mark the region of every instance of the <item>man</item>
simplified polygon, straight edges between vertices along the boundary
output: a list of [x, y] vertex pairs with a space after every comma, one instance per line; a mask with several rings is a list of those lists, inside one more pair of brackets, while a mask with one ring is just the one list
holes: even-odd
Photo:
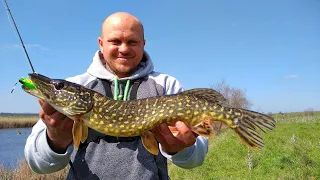
[[[81, 144], [73, 159], [67, 179], [168, 179], [167, 158], [176, 165], [183, 168], [193, 168], [202, 165], [208, 149], [208, 140], [193, 133], [182, 121], [177, 121], [175, 126], [169, 128], [166, 124], [162, 124], [152, 130], [159, 144], [160, 155], [155, 156], [148, 152], [143, 146], [140, 138], [121, 138], [106, 136], [90, 129], [88, 138], [85, 143]], [[69, 78], [67, 80], [84, 85], [107, 96], [109, 90], [114, 98], [120, 100], [146, 98], [161, 95], [173, 94], [182, 91], [182, 88], [177, 80], [171, 76], [153, 71], [153, 64], [148, 54], [144, 49], [145, 43], [142, 23], [135, 17], [130, 14], [122, 12], [117, 12], [106, 18], [102, 25], [101, 36], [98, 40], [100, 51], [97, 51], [89, 68], [84, 74]], [[31, 134], [27, 140], [25, 148], [25, 155], [31, 169], [38, 173], [51, 173], [62, 169], [67, 166], [73, 151], [72, 134], [73, 121], [58, 112], [46, 103], [41, 103], [42, 107], [39, 114], [41, 118], [33, 128]], [[175, 137], [171, 131], [179, 132]]]

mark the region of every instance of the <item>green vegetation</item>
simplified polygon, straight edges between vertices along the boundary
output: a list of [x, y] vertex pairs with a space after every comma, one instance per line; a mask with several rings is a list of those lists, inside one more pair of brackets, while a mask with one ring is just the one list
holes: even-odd
[[319, 122], [320, 116], [320, 111], [315, 111], [311, 113], [314, 115], [305, 115], [305, 113], [301, 112], [288, 113], [276, 114], [273, 115], [275, 119], [276, 119], [278, 123], [286, 123], [284, 124], [291, 123], [302, 123], [307, 122], [305, 123]]
[[[262, 151], [254, 151], [250, 150], [250, 160], [248, 157], [248, 149], [239, 139], [231, 129], [225, 129], [210, 142], [209, 151], [204, 164], [200, 167], [189, 170], [182, 169], [169, 162], [169, 174], [172, 180], [188, 179], [196, 179], [200, 180], [213, 179], [320, 179], [320, 112], [314, 112], [313, 116], [307, 116], [303, 113], [277, 114], [273, 115], [277, 119], [276, 129], [262, 135], [266, 146]], [[0, 179], [64, 179], [68, 170], [68, 166], [63, 170], [56, 173], [44, 175], [39, 175], [32, 172], [27, 165], [25, 161], [22, 161], [15, 171], [9, 171], [0, 166]], [[248, 161], [252, 165], [250, 169]]]
[[251, 170], [248, 166], [248, 149], [239, 139], [231, 129], [227, 129], [218, 135], [214, 140], [210, 141], [210, 145], [208, 155], [204, 163], [201, 167], [189, 170], [182, 169], [170, 164], [169, 172], [171, 179], [260, 179], [316, 179], [320, 178], [320, 138], [319, 134], [320, 126], [320, 113], [316, 112], [313, 116], [307, 117], [302, 113], [297, 113], [281, 115], [275, 115], [277, 122], [275, 130], [263, 135], [265, 146], [264, 150], [260, 151], [254, 151], [250, 150], [252, 167]]

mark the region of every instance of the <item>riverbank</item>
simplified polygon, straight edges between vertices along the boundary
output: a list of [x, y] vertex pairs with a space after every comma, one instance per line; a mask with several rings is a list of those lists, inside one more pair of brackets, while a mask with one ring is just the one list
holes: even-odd
[[26, 116], [4, 115], [6, 116], [2, 115], [0, 117], [0, 129], [11, 128], [26, 128], [31, 127], [39, 120], [39, 116], [34, 115], [32, 116]]
[[13, 171], [11, 171], [0, 165], [0, 179], [8, 180], [11, 179], [20, 180], [30, 179], [37, 180], [48, 179], [63, 180], [65, 179], [68, 172], [69, 166], [68, 166], [62, 170], [55, 173], [49, 174], [37, 174], [32, 171], [25, 160], [21, 160], [23, 161], [19, 162], [18, 167]]

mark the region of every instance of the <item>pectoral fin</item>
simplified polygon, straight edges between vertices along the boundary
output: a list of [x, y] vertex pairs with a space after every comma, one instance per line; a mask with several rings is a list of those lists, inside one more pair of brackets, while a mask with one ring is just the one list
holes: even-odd
[[87, 126], [83, 124], [82, 127], [82, 135], [81, 142], [84, 143], [88, 136], [88, 127]]
[[79, 147], [80, 143], [80, 142], [82, 139], [82, 135], [83, 135], [82, 133], [83, 129], [82, 125], [83, 125], [82, 123], [78, 121], [74, 121], [72, 132], [73, 134], [73, 140], [74, 146], [76, 150], [77, 151]]
[[158, 155], [159, 147], [158, 149], [158, 144], [155, 138], [153, 133], [149, 131], [144, 132], [141, 136], [141, 137], [143, 145], [150, 153], [154, 155]]
[[195, 126], [191, 128], [192, 131], [201, 136], [208, 138], [213, 138], [214, 136], [214, 132], [212, 122], [211, 120], [206, 120], [202, 122]]

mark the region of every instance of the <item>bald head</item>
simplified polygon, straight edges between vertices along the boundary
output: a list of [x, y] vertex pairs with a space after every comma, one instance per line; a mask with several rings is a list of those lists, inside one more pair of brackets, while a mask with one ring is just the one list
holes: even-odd
[[98, 38], [99, 47], [103, 57], [101, 61], [106, 64], [107, 69], [112, 71], [120, 78], [129, 77], [136, 69], [136, 68], [143, 58], [145, 42], [144, 37], [144, 32], [142, 24], [137, 18], [132, 15], [128, 13], [122, 12], [117, 12], [107, 17], [103, 22], [101, 32], [101, 37]]
[[127, 27], [133, 30], [141, 32], [141, 34], [144, 40], [144, 29], [142, 24], [140, 20], [134, 16], [128, 13], [124, 12], [117, 12], [110, 15], [106, 18], [104, 20], [102, 24], [101, 33], [101, 37], [103, 37], [106, 32], [108, 32], [111, 27], [119, 26], [120, 27]]

